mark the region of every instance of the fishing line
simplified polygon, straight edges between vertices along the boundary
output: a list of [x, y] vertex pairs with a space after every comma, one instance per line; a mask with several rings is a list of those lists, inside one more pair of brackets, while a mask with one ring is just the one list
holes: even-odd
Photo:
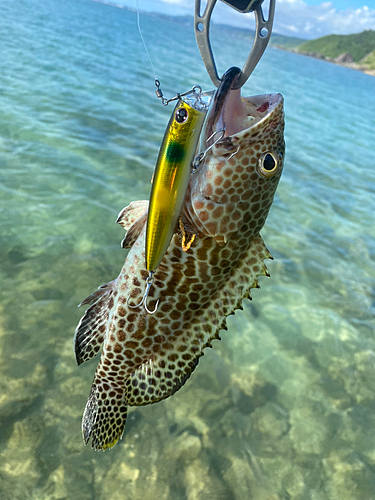
[[[157, 97], [160, 98], [163, 105], [167, 106], [170, 101], [175, 100], [180, 97], [180, 94], [177, 94], [177, 96], [171, 99], [166, 99], [163, 95], [163, 93], [161, 89], [161, 85], [156, 73], [150, 54], [147, 48], [146, 43], [143, 36], [140, 24], [140, 14], [139, 9], [138, 0], [136, 0], [137, 16], [137, 21], [138, 29], [142, 42], [150, 63], [154, 76], [154, 81], [156, 88], [155, 92]], [[190, 91], [186, 93], [186, 94], [192, 92]], [[185, 94], [181, 94], [181, 95], [185, 95]], [[197, 88], [200, 87], [196, 86]], [[194, 87], [193, 90], [194, 92]]]
[[156, 92], [155, 90], [156, 95], [161, 101], [164, 106], [167, 106], [169, 102], [177, 100], [186, 95], [193, 93], [198, 94], [202, 94], [202, 88], [198, 85], [196, 85], [190, 90], [181, 94], [177, 93], [175, 97], [169, 99], [165, 98], [161, 89], [161, 85], [156, 73], [153, 63], [144, 38], [142, 32], [140, 24], [140, 16], [138, 0], [136, 0], [137, 18], [137, 24], [139, 33], [145, 50], [151, 66], [154, 76], [154, 81], [156, 88]]
[[159, 81], [158, 80], [155, 69], [144, 39], [141, 28], [140, 23], [140, 14], [139, 9], [138, 0], [136, 0], [137, 16], [137, 22], [139, 33], [143, 43], [144, 48], [148, 57], [154, 76], [155, 81]]

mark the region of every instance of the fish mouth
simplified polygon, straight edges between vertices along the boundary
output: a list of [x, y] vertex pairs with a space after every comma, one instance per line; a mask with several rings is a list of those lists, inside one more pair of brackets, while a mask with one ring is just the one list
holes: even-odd
[[236, 83], [241, 72], [240, 68], [236, 67], [232, 67], [226, 71], [221, 80], [220, 85], [215, 93], [213, 100], [212, 113], [212, 124], [216, 126], [216, 131], [220, 128], [224, 128], [224, 124], [223, 121], [226, 109], [227, 104], [230, 96], [234, 91], [231, 93], [232, 88]]
[[214, 143], [218, 143], [225, 138], [234, 136], [244, 131], [252, 128], [266, 117], [270, 115], [283, 100], [282, 94], [268, 94], [241, 98], [241, 89], [234, 89], [241, 71], [238, 67], [232, 67], [226, 71], [221, 80], [221, 82], [214, 95], [206, 120], [205, 126], [202, 135], [202, 142], [208, 147]]

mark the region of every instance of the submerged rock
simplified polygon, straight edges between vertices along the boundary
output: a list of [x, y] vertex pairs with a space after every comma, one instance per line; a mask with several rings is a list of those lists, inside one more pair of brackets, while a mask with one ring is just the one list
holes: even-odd
[[254, 423], [261, 434], [267, 436], [267, 438], [273, 441], [279, 439], [289, 431], [289, 417], [287, 412], [280, 407], [272, 403], [267, 403], [264, 407], [257, 409], [254, 415]]
[[67, 488], [65, 483], [69, 480], [64, 466], [60, 465], [50, 474], [44, 486], [40, 491], [40, 495], [36, 494], [34, 496], [35, 499], [41, 498], [47, 498], [50, 500], [63, 500], [69, 497]]
[[0, 418], [13, 417], [32, 405], [36, 399], [41, 393], [47, 379], [46, 369], [42, 364], [37, 364], [31, 374], [25, 378], [16, 378], [10, 377], [4, 374], [1, 374], [0, 379]]
[[202, 448], [202, 444], [200, 438], [196, 435], [190, 434], [186, 431], [176, 438], [170, 441], [165, 451], [165, 455], [168, 460], [175, 461], [179, 460], [183, 463], [189, 463], [196, 459], [199, 455]]
[[295, 450], [300, 454], [314, 454], [319, 455], [323, 453], [329, 441], [329, 429], [327, 420], [322, 413], [321, 409], [313, 409], [312, 407], [304, 406], [295, 408], [290, 413], [290, 421], [291, 425], [290, 434]]
[[332, 451], [327, 459], [323, 459], [323, 463], [328, 479], [326, 487], [329, 499], [340, 500], [350, 500], [354, 499], [369, 500], [374, 498], [375, 484], [375, 475], [371, 469], [361, 458], [359, 454], [355, 453], [351, 453], [345, 456], [341, 453]]
[[184, 476], [187, 500], [192, 500], [223, 499], [234, 498], [233, 495], [226, 485], [220, 480], [218, 475], [212, 472], [209, 461], [197, 459], [185, 468]]
[[109, 470], [103, 482], [101, 491], [103, 498], [111, 498], [111, 500], [120, 500], [124, 499], [124, 493], [127, 498], [134, 498], [135, 496], [136, 484], [140, 474], [140, 470], [130, 465], [124, 461], [118, 462], [116, 461]]
[[32, 498], [32, 490], [35, 489], [39, 481], [41, 472], [39, 469], [36, 453], [38, 447], [43, 439], [44, 427], [37, 416], [15, 422], [12, 433], [5, 448], [0, 454], [0, 474], [1, 496], [2, 500], [23, 500], [27, 498]]

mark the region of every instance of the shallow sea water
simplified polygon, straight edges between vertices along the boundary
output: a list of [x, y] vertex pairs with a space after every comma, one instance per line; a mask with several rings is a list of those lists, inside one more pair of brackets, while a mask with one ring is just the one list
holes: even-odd
[[[0, 22], [0, 310], [0, 498], [4, 500], [38, 499], [315, 500], [369, 500], [375, 498], [375, 341], [374, 337], [375, 289], [375, 174], [373, 149], [375, 124], [375, 78], [346, 68], [269, 48], [243, 91], [245, 95], [280, 91], [285, 96], [287, 153], [284, 174], [262, 236], [276, 259], [267, 263], [272, 279], [260, 278], [262, 289], [253, 291], [254, 300], [228, 319], [229, 331], [205, 353], [190, 381], [170, 399], [154, 405], [131, 410], [122, 441], [111, 451], [99, 454], [82, 444], [80, 425], [98, 359], [77, 368], [72, 348], [73, 331], [83, 312], [75, 306], [99, 285], [117, 277], [126, 255], [119, 245], [124, 230], [114, 222], [119, 211], [132, 200], [148, 198], [152, 172], [169, 113], [155, 98], [152, 74], [136, 28], [135, 13], [86, 0], [2, 0]], [[211, 88], [195, 44], [192, 28], [154, 17], [141, 16], [143, 29], [165, 96], [197, 84]], [[247, 42], [240, 38], [229, 38], [213, 30], [219, 69], [242, 64], [247, 54]]]

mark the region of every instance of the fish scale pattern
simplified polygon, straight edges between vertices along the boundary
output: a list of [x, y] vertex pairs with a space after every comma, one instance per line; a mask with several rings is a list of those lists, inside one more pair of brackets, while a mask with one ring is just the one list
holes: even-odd
[[[181, 217], [184, 224], [196, 233], [196, 237], [188, 252], [181, 249], [181, 235], [176, 233], [155, 275], [148, 299], [150, 309], [161, 299], [156, 314], [150, 315], [142, 308], [129, 308], [141, 301], [148, 272], [144, 268], [145, 227], [139, 228], [140, 232], [129, 252], [119, 277], [104, 290], [105, 300], [98, 299], [94, 306], [99, 317], [108, 314], [101, 356], [83, 418], [83, 435], [86, 443], [90, 440], [95, 449], [111, 448], [123, 434], [128, 406], [146, 405], [167, 398], [179, 389], [191, 375], [204, 351], [226, 326], [226, 317], [239, 309], [244, 298], [250, 298], [250, 289], [259, 286], [257, 276], [268, 275], [263, 259], [272, 258], [259, 234], [269, 211], [281, 173], [284, 150], [282, 98], [274, 97], [274, 105], [265, 95], [262, 102], [268, 102], [263, 117], [256, 126], [224, 140], [215, 147], [191, 182]], [[267, 151], [276, 151], [280, 159], [277, 172], [269, 178], [260, 175], [257, 168], [260, 155]], [[124, 220], [132, 221], [142, 216], [138, 203], [136, 214], [132, 217], [130, 208], [122, 212]], [[234, 150], [238, 152], [229, 159]]]
[[[273, 200], [273, 195], [277, 187], [282, 169], [282, 158], [285, 149], [283, 133], [284, 127], [283, 101], [279, 93], [274, 95], [258, 96], [246, 99], [248, 106], [255, 110], [265, 108], [263, 112], [259, 112], [261, 120], [248, 129], [236, 135], [226, 138], [215, 146], [210, 157], [210, 176], [203, 170], [199, 171], [192, 179], [190, 186], [190, 201], [185, 206], [185, 210], [188, 220], [192, 220], [204, 234], [214, 237], [221, 244], [225, 243], [230, 235], [241, 229], [243, 225], [249, 223], [254, 235], [258, 233], [263, 226]], [[261, 155], [268, 151], [277, 152], [281, 159], [277, 173], [269, 178], [260, 175], [256, 167]], [[268, 113], [269, 108], [274, 105], [272, 113]]]

